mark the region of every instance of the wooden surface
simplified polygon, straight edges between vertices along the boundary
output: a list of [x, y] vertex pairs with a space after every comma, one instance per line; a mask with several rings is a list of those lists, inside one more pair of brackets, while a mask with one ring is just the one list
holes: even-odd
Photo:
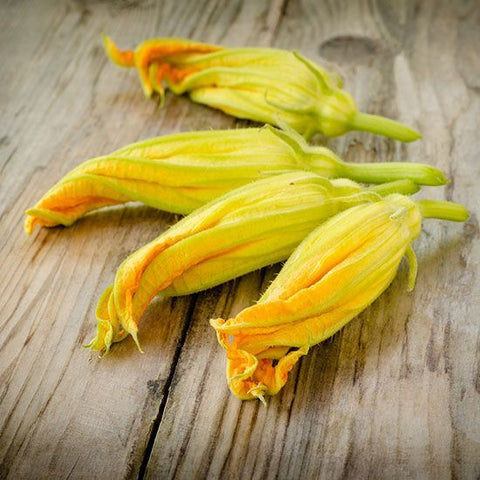
[[[233, 478], [326, 479], [347, 478], [475, 479], [480, 476], [480, 380], [479, 233], [477, 220], [480, 207], [480, 3], [476, 1], [415, 2], [286, 0], [270, 1], [111, 1], [1, 0], [0, 5], [0, 265], [0, 479]], [[407, 145], [367, 134], [353, 133], [326, 143], [350, 161], [399, 160], [426, 161], [444, 170], [453, 180], [446, 188], [426, 189], [420, 196], [452, 199], [466, 204], [473, 213], [467, 225], [425, 220], [423, 235], [414, 243], [420, 261], [417, 289], [407, 294], [405, 264], [390, 289], [377, 302], [332, 339], [312, 349], [292, 373], [286, 387], [264, 407], [258, 402], [241, 402], [229, 394], [224, 377], [225, 356], [208, 324], [209, 317], [234, 313], [253, 302], [278, 269], [278, 265], [201, 294], [152, 304], [141, 324], [142, 356], [130, 339], [117, 346], [105, 361], [80, 346], [94, 335], [94, 309], [100, 293], [112, 281], [116, 268], [124, 257], [176, 221], [174, 216], [137, 205], [96, 213], [67, 229], [40, 230], [27, 239], [22, 230], [22, 214], [62, 175], [82, 161], [148, 136], [204, 128], [230, 128], [240, 123], [225, 115], [168, 94], [164, 110], [143, 97], [135, 72], [113, 67], [102, 52], [100, 34], [104, 31], [125, 48], [151, 36], [183, 36], [231, 46], [260, 45], [297, 49], [308, 57], [336, 62], [346, 79], [346, 86], [364, 111], [388, 115], [419, 128], [424, 140]]]

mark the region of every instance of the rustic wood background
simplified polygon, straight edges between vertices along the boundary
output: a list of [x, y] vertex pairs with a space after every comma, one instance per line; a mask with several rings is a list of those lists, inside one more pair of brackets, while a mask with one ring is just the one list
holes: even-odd
[[[247, 479], [480, 478], [480, 323], [479, 290], [480, 132], [480, 5], [478, 1], [342, 1], [136, 0], [114, 1], [1, 0], [0, 5], [0, 265], [0, 458], [2, 479], [236, 478]], [[22, 231], [23, 214], [54, 182], [80, 162], [150, 136], [188, 130], [232, 127], [241, 123], [221, 113], [168, 94], [165, 109], [144, 98], [135, 73], [110, 65], [102, 50], [100, 32], [106, 32], [124, 48], [152, 36], [182, 36], [230, 46], [259, 45], [295, 49], [316, 60], [335, 62], [346, 78], [346, 86], [364, 111], [388, 115], [419, 128], [424, 140], [409, 145], [357, 132], [326, 142], [349, 161], [396, 160], [427, 161], [446, 171], [453, 180], [446, 188], [426, 189], [422, 195], [456, 200], [469, 206], [473, 215], [466, 225], [426, 220], [422, 236], [415, 244], [420, 266], [417, 289], [407, 294], [405, 265], [389, 291], [330, 341], [318, 346], [295, 368], [285, 389], [264, 407], [258, 402], [240, 402], [229, 393], [224, 376], [225, 356], [208, 324], [209, 317], [236, 312], [253, 302], [279, 266], [261, 271], [199, 295], [153, 303], [140, 327], [144, 356], [138, 353], [131, 339], [121, 343], [105, 361], [80, 346], [94, 335], [94, 309], [100, 293], [111, 282], [121, 259], [177, 220], [174, 216], [137, 205], [96, 213], [67, 229], [41, 229], [28, 239]]]

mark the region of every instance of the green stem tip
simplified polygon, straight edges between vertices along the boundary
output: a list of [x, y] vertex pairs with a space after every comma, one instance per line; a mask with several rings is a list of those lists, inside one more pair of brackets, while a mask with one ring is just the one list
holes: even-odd
[[416, 203], [420, 209], [421, 213], [424, 218], [433, 218], [446, 220], [460, 222], [464, 222], [468, 220], [469, 216], [468, 210], [462, 205], [447, 201], [427, 200], [418, 200]]
[[409, 180], [397, 180], [391, 182], [385, 183], [371, 187], [369, 187], [369, 190], [374, 191], [380, 195], [385, 196], [390, 194], [397, 193], [405, 195], [411, 195], [417, 193], [421, 188], [415, 183]]
[[420, 133], [401, 123], [385, 117], [359, 112], [358, 111], [350, 125], [350, 129], [370, 132], [375, 134], [379, 134], [393, 139], [405, 142], [411, 142], [422, 138]]
[[420, 185], [435, 186], [444, 185], [448, 183], [447, 179], [441, 171], [432, 166], [420, 163], [410, 162], [381, 162], [379, 163], [342, 163], [340, 169], [340, 173], [344, 176], [360, 183], [371, 183], [375, 184], [380, 183], [389, 182], [402, 179], [408, 179]]

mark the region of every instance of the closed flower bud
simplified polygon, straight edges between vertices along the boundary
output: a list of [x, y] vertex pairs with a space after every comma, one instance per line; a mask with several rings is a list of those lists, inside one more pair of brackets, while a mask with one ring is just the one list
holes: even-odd
[[378, 201], [383, 197], [379, 195], [401, 190], [413, 192], [417, 189], [411, 182], [395, 182], [365, 189], [350, 180], [340, 179], [331, 181], [308, 172], [294, 172], [275, 176], [254, 182], [232, 191], [202, 207], [178, 222], [157, 238], [128, 257], [118, 269], [112, 289], [102, 296], [97, 312], [99, 321], [97, 336], [89, 346], [94, 349], [108, 351], [111, 342], [123, 338], [127, 332], [137, 339], [138, 324], [144, 311], [154, 296], [166, 297], [194, 293], [214, 286], [265, 266], [286, 259], [303, 238], [319, 224], [342, 210], [361, 203]]
[[375, 300], [389, 285], [395, 276], [401, 260], [406, 254], [410, 265], [409, 288], [413, 289], [416, 272], [416, 260], [411, 244], [420, 233], [422, 217], [436, 217], [465, 222], [469, 214], [463, 207], [447, 202], [423, 201], [415, 202], [404, 196], [393, 194], [377, 202], [357, 205], [334, 216], [311, 233], [294, 252], [256, 305], [245, 309], [234, 318], [212, 320], [211, 324], [216, 329], [219, 341], [227, 351], [227, 375], [231, 391], [241, 399], [263, 398], [263, 395], [275, 395], [287, 381], [288, 373], [301, 356], [306, 354], [310, 347], [331, 336]]
[[308, 146], [301, 136], [292, 131], [287, 132], [268, 126], [261, 128], [181, 133], [150, 139], [127, 146], [107, 156], [92, 159], [82, 164], [69, 173], [40, 199], [35, 206], [26, 212], [25, 231], [30, 234], [36, 224], [48, 227], [58, 225], [69, 226], [87, 213], [102, 207], [121, 204], [131, 201], [139, 201], [150, 206], [178, 214], [186, 214], [213, 199], [233, 189], [255, 180], [291, 170], [303, 170], [312, 171], [329, 178], [343, 177], [366, 183], [377, 183], [388, 182], [398, 179], [409, 179], [418, 184], [437, 185], [446, 183], [446, 179], [439, 170], [425, 164], [395, 162], [351, 164], [344, 162], [326, 147]]
[[363, 130], [387, 136], [402, 141], [412, 141], [420, 138], [420, 134], [408, 127], [387, 118], [358, 112], [356, 105], [350, 94], [342, 90], [342, 83], [337, 76], [330, 74], [315, 63], [293, 52], [278, 49], [249, 47], [237, 48], [228, 48], [175, 38], [154, 39], [143, 42], [133, 51], [122, 51], [106, 36], [104, 42], [106, 53], [117, 65], [137, 68], [145, 94], [149, 97], [156, 91], [164, 99], [164, 85], [177, 95], [188, 93], [192, 100], [221, 110], [232, 116], [278, 125], [280, 120], [307, 138], [317, 132], [330, 136], [342, 135], [350, 130]]

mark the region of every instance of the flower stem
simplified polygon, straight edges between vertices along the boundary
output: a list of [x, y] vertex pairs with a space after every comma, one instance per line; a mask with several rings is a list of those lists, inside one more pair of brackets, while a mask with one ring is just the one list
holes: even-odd
[[421, 134], [414, 130], [398, 122], [385, 117], [359, 112], [357, 113], [350, 125], [350, 129], [370, 132], [405, 142], [409, 142], [417, 140], [421, 138]]
[[468, 210], [462, 205], [447, 201], [425, 200], [417, 200], [417, 204], [424, 218], [433, 218], [461, 222], [468, 220], [469, 216]]
[[347, 163], [342, 163], [340, 169], [342, 174], [346, 177], [361, 183], [382, 183], [402, 179], [408, 179], [420, 185], [439, 186], [449, 182], [441, 171], [429, 165], [419, 163], [401, 162], [384, 162], [382, 163], [361, 163], [357, 164]]
[[367, 190], [374, 191], [383, 196], [385, 196], [393, 193], [397, 193], [405, 195], [409, 195], [419, 192], [420, 188], [417, 184], [409, 180], [397, 180], [391, 182], [385, 183], [371, 187]]

